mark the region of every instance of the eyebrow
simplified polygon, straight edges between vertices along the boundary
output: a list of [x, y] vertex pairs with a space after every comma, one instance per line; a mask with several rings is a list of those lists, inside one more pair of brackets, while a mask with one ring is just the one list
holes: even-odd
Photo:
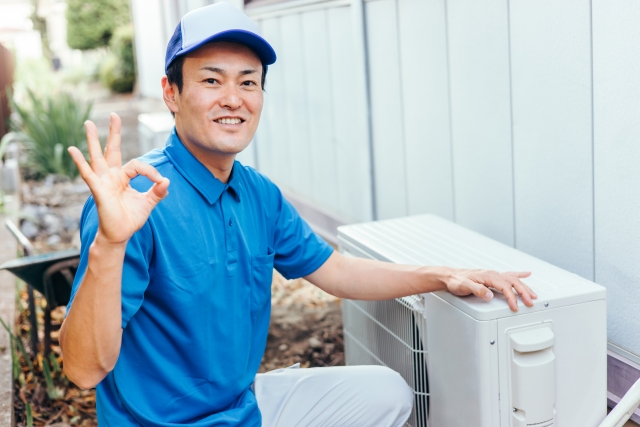
[[[226, 71], [220, 68], [216, 67], [205, 66], [200, 69], [201, 70], [206, 70], [224, 75], [227, 75]], [[246, 69], [248, 70], [243, 70], [238, 73], [240, 75], [247, 75], [257, 73], [257, 70], [253, 69]]]

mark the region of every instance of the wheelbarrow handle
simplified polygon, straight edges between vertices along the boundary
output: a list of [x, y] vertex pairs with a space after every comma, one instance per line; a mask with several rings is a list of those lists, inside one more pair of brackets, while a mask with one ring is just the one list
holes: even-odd
[[14, 223], [10, 220], [6, 220], [5, 225], [10, 232], [11, 232], [18, 242], [23, 248], [26, 256], [34, 255], [35, 251], [32, 244]]
[[635, 411], [640, 404], [640, 380], [639, 378], [627, 392], [616, 406], [612, 410], [599, 426], [600, 427], [622, 427]]

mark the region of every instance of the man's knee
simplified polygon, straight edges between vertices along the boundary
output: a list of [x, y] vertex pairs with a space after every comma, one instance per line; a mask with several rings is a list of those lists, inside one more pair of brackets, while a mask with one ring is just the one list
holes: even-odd
[[406, 420], [409, 416], [413, 407], [414, 397], [413, 392], [404, 379], [396, 372], [384, 366], [366, 366], [361, 375], [362, 375], [360, 384], [365, 400], [370, 408], [375, 409], [390, 415], [395, 414], [396, 422], [392, 425], [403, 425]]

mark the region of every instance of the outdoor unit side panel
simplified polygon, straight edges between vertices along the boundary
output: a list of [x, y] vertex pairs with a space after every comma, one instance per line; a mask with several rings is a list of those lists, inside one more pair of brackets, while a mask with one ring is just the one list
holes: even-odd
[[427, 329], [427, 359], [430, 393], [430, 427], [496, 427], [500, 424], [496, 414], [499, 409], [498, 397], [497, 346], [489, 343], [496, 338], [497, 321], [477, 321], [433, 294], [425, 294], [425, 310]]
[[604, 299], [546, 311], [499, 319], [498, 324], [498, 338], [501, 398], [501, 427], [511, 427], [510, 420], [512, 406], [510, 392], [510, 374], [509, 370], [510, 352], [507, 335], [510, 330], [547, 322], [552, 325], [554, 337], [553, 352], [555, 356], [555, 425], [562, 427], [584, 427], [597, 426], [606, 416], [607, 393], [606, 328], [606, 303]]

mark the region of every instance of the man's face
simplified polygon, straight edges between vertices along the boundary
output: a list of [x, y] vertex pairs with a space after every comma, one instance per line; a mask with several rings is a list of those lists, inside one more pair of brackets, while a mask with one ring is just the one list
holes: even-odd
[[251, 141], [257, 128], [263, 104], [263, 94], [261, 85], [262, 65], [260, 60], [250, 49], [243, 45], [229, 42], [214, 42], [203, 46], [187, 55], [183, 67], [183, 88], [180, 94], [174, 84], [175, 105], [168, 106], [176, 114], [176, 125], [179, 134], [188, 148], [203, 153], [230, 155], [241, 152]]

